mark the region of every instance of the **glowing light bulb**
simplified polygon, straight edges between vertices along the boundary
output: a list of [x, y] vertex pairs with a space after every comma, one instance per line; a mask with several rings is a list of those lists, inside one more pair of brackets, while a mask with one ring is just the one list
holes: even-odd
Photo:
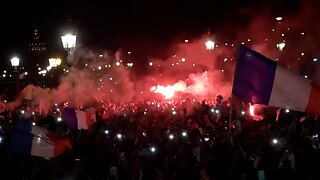
[[156, 148], [155, 147], [151, 147], [150, 150], [151, 152], [155, 152], [156, 150]]
[[283, 41], [282, 43], [277, 44], [276, 46], [280, 51], [284, 51], [283, 50], [286, 45]]
[[272, 140], [273, 144], [277, 144], [278, 142], [279, 141], [275, 138]]
[[186, 132], [182, 132], [182, 136], [185, 137], [187, 136], [187, 133]]
[[174, 137], [171, 133], [169, 136], [169, 140], [170, 138], [172, 140]]

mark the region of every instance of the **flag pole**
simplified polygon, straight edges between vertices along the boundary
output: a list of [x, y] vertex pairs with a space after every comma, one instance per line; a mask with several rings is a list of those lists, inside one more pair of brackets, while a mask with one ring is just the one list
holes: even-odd
[[[233, 102], [234, 98], [233, 94], [234, 84], [235, 75], [237, 70], [238, 64], [239, 63], [238, 58], [237, 59], [234, 72], [234, 77], [232, 82], [232, 86], [230, 99], [229, 106], [230, 106], [229, 115], [228, 125], [228, 129], [230, 136], [231, 145], [233, 146], [234, 142], [233, 141], [233, 135], [231, 129], [232, 118], [233, 110]], [[238, 57], [240, 57], [240, 51], [241, 51], [240, 49], [242, 45], [240, 45], [238, 49]]]
[[233, 147], [233, 135], [231, 129], [232, 116], [232, 112], [233, 108], [232, 109], [233, 94], [231, 90], [230, 102], [229, 103], [230, 108], [228, 109], [230, 109], [229, 112], [228, 128], [228, 129], [230, 137], [231, 144]]

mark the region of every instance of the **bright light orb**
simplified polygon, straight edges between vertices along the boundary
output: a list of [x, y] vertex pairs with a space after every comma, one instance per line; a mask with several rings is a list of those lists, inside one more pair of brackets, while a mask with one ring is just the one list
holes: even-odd
[[186, 132], [182, 132], [182, 136], [185, 137], [187, 136], [187, 133]]
[[276, 46], [280, 51], [284, 51], [283, 50], [286, 44], [283, 42], [276, 45]]
[[279, 141], [275, 138], [272, 140], [273, 144], [277, 144], [278, 142]]
[[151, 152], [155, 152], [156, 150], [156, 148], [155, 147], [151, 147], [150, 150]]
[[170, 133], [169, 137], [171, 140], [175, 137], [171, 134]]

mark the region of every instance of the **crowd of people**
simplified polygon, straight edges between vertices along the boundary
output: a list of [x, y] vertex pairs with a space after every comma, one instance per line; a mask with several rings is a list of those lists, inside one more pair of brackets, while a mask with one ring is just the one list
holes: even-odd
[[320, 174], [317, 169], [320, 165], [320, 153], [318, 137], [320, 122], [317, 115], [272, 108], [264, 108], [260, 113], [262, 119], [256, 120], [248, 112], [249, 104], [232, 102], [232, 107], [230, 111], [230, 102], [219, 95], [213, 103], [189, 99], [171, 103], [160, 103], [155, 100], [137, 104], [110, 104], [101, 108], [96, 107], [96, 119], [89, 129], [70, 130], [63, 121], [58, 121], [54, 113], [35, 119], [30, 118], [26, 120], [33, 121], [38, 126], [69, 136], [72, 144], [73, 148], [61, 155], [53, 158], [47, 158], [15, 153], [11, 151], [11, 137], [16, 117], [21, 113], [22, 106], [13, 112], [6, 111], [1, 113], [0, 125], [0, 170], [2, 179], [39, 179], [138, 179], [142, 180], [163, 179], [196, 179], [209, 180], [248, 179], [252, 180], [295, 179], [304, 179], [311, 180], [320, 179]]

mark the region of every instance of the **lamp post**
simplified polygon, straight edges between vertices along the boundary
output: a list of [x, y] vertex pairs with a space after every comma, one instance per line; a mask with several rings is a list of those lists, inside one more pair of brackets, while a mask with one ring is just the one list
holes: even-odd
[[59, 58], [50, 58], [48, 59], [49, 63], [49, 66], [54, 67], [58, 67], [61, 63], [61, 59]]
[[207, 40], [205, 43], [206, 49], [209, 50], [213, 50], [215, 47], [215, 42], [210, 40]]
[[19, 76], [19, 71], [18, 67], [20, 62], [20, 59], [18, 57], [14, 57], [10, 59], [11, 63], [11, 64], [14, 68], [15, 75], [16, 81], [16, 95], [18, 95], [20, 91], [20, 87]]
[[76, 34], [67, 34], [62, 36], [61, 35], [62, 45], [63, 43], [63, 48], [67, 50], [68, 54], [70, 54], [71, 50], [76, 47]]
[[59, 58], [50, 58], [48, 59], [49, 63], [49, 66], [47, 68], [48, 71], [50, 71], [50, 76], [48, 81], [49, 85], [56, 85], [56, 81], [55, 81], [57, 77], [56, 75], [59, 75], [56, 73], [59, 73], [55, 70], [57, 70], [56, 68], [61, 65], [61, 59]]

